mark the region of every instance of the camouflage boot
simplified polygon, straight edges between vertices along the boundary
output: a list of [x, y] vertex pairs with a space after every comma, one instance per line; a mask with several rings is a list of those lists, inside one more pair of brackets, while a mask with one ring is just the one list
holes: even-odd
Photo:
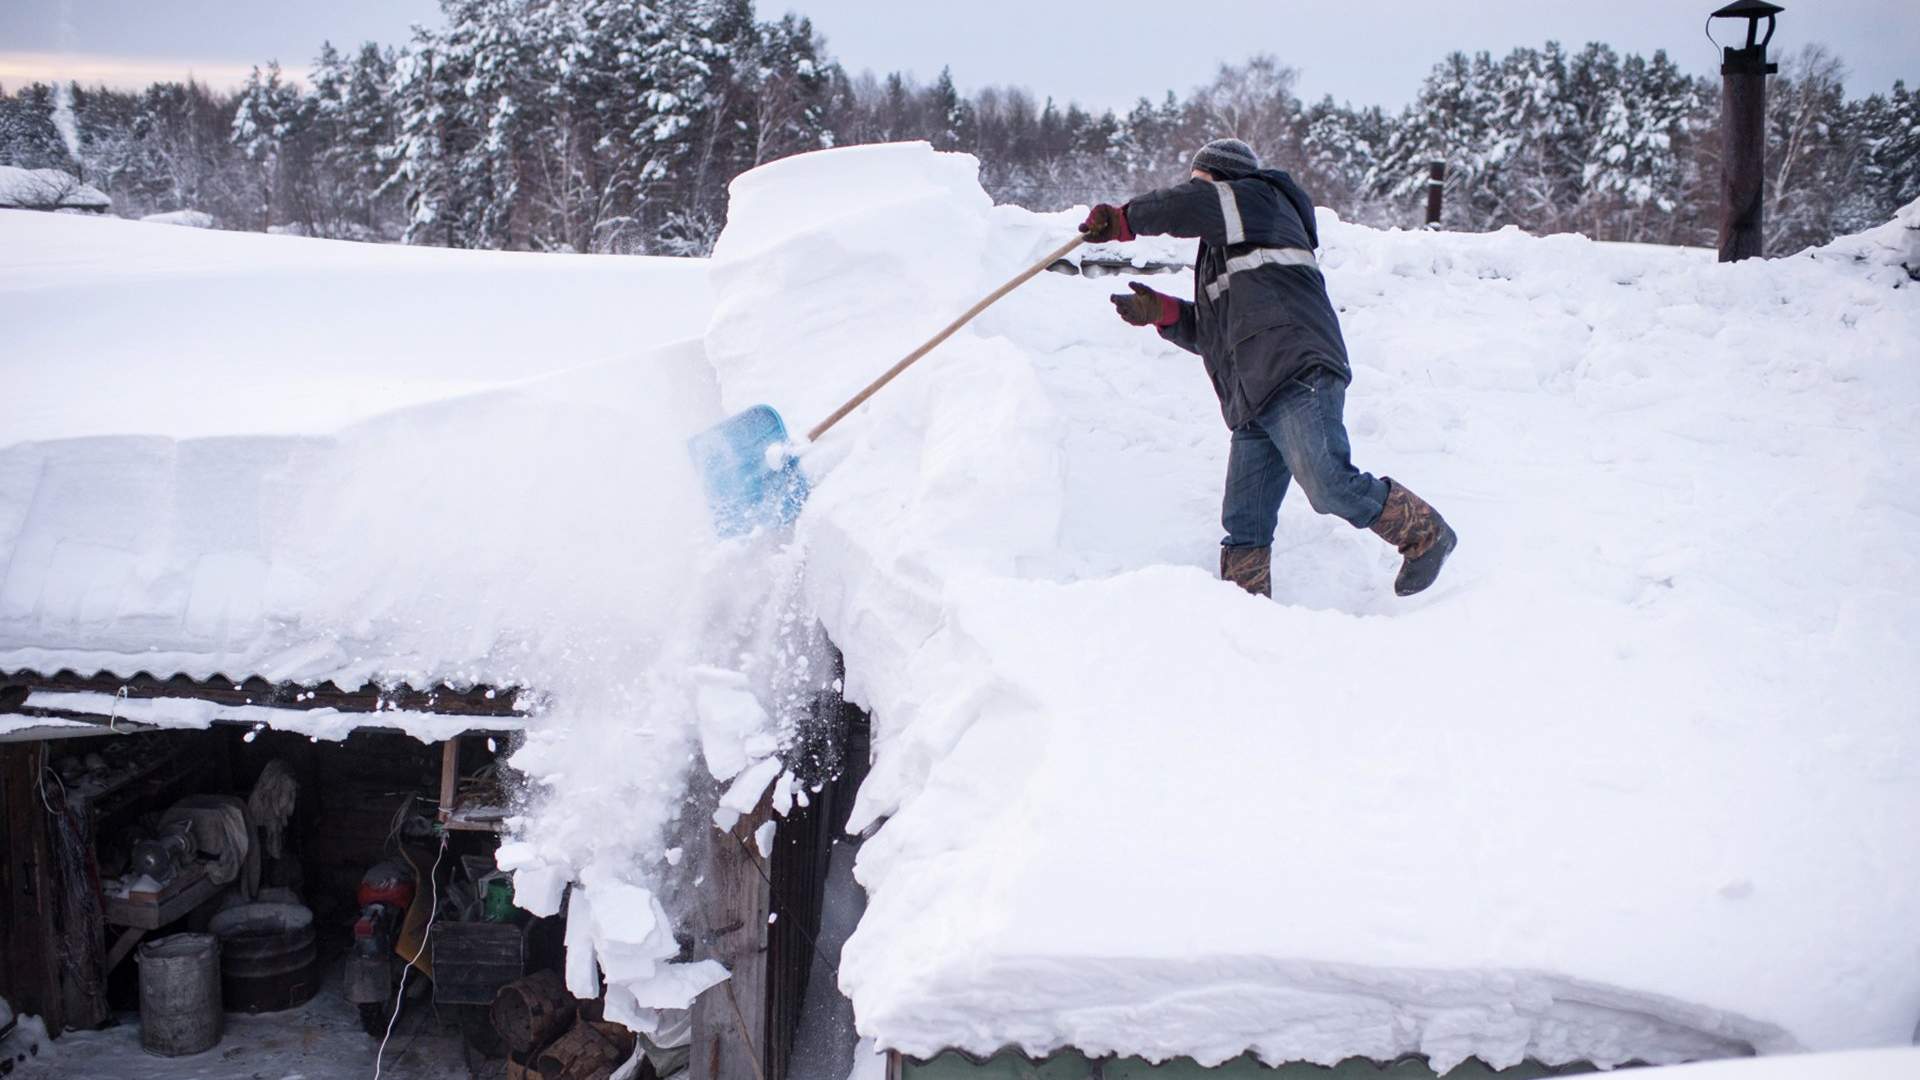
[[1434, 509], [1416, 494], [1390, 478], [1384, 478], [1390, 489], [1383, 511], [1370, 529], [1395, 547], [1403, 556], [1403, 563], [1395, 582], [1395, 594], [1405, 597], [1418, 593], [1432, 584], [1446, 559], [1456, 546], [1457, 537], [1454, 531]]
[[1220, 575], [1222, 580], [1232, 582], [1252, 594], [1264, 597], [1271, 597], [1270, 566], [1270, 547], [1223, 547], [1221, 548]]

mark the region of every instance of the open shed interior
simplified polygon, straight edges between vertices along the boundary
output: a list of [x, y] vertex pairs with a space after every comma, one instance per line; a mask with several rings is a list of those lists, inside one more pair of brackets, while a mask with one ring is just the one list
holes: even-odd
[[[397, 732], [363, 728], [336, 742], [257, 726], [217, 724], [205, 730], [161, 730], [0, 743], [0, 788], [9, 857], [0, 873], [0, 992], [17, 1014], [38, 1017], [54, 1035], [130, 1024], [149, 1053], [190, 1053], [207, 1031], [170, 1035], [151, 1016], [156, 949], [180, 935], [207, 935], [218, 943], [217, 992], [201, 978], [163, 987], [180, 1005], [175, 1027], [205, 1026], [211, 1008], [228, 1017], [297, 1013], [296, 1023], [370, 1056], [390, 1027], [424, 1050], [440, 1045], [452, 1075], [474, 1075], [462, 1059], [500, 1053], [486, 1014], [500, 984], [560, 964], [562, 919], [535, 919], [512, 905], [510, 879], [495, 868], [496, 830], [512, 797], [501, 763], [512, 735], [478, 732], [432, 745]], [[395, 1018], [399, 977], [410, 949], [438, 972], [433, 980], [415, 977]], [[461, 821], [442, 821], [439, 804], [449, 789], [462, 804]], [[437, 940], [421, 948], [428, 914]]]
[[[867, 757], [865, 716], [837, 699], [821, 702], [820, 738], [794, 751], [812, 798], [786, 815], [768, 851], [753, 838], [772, 813], [769, 797], [730, 830], [698, 829], [707, 846], [689, 864], [709, 935], [681, 934], [682, 959], [719, 958], [733, 974], [727, 994], [709, 994], [651, 1041], [604, 1019], [604, 999], [576, 997], [564, 976], [567, 905], [544, 919], [519, 908], [495, 854], [521, 782], [505, 764], [519, 736], [517, 702], [482, 691], [409, 691], [403, 704], [439, 742], [376, 726], [394, 698], [378, 691], [203, 683], [140, 676], [116, 692], [105, 676], [62, 674], [0, 688], [0, 804], [7, 855], [0, 876], [0, 998], [32, 1022], [0, 1043], [0, 1075], [57, 1076], [255, 1077], [262, 1066], [314, 1080], [374, 1074], [394, 1077], [601, 1080], [675, 1075], [763, 1080], [846, 1070], [855, 1036], [832, 969], [854, 914], [842, 911], [823, 934], [830, 865], [840, 877], [843, 909], [854, 894], [849, 847], [836, 847]], [[153, 727], [164, 709], [211, 704], [219, 714], [203, 729]], [[302, 724], [359, 724], [338, 740], [301, 733]]]

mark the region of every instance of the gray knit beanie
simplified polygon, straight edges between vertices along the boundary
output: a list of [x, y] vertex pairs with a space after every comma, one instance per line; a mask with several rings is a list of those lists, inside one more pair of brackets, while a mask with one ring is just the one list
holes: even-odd
[[1233, 179], [1253, 173], [1261, 167], [1257, 153], [1245, 142], [1234, 138], [1224, 138], [1210, 141], [1195, 154], [1191, 165], [1193, 169], [1204, 170], [1220, 180]]

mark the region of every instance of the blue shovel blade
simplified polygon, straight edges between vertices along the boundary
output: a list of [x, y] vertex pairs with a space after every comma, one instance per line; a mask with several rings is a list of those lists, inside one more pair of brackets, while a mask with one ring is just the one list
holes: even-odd
[[703, 477], [710, 507], [720, 536], [740, 536], [761, 527], [787, 526], [795, 520], [808, 494], [807, 483], [791, 453], [768, 452], [789, 442], [786, 425], [772, 407], [758, 404], [689, 439], [688, 445], [695, 464]]

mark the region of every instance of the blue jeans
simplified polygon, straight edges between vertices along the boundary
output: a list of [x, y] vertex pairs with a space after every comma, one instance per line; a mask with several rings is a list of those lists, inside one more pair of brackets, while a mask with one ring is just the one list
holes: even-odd
[[1290, 480], [1298, 481], [1314, 511], [1339, 517], [1362, 529], [1374, 523], [1385, 505], [1388, 489], [1386, 482], [1352, 466], [1350, 446], [1343, 420], [1345, 383], [1324, 369], [1312, 369], [1284, 385], [1252, 421], [1232, 431], [1222, 519], [1227, 547], [1265, 547], [1273, 541], [1279, 509]]

